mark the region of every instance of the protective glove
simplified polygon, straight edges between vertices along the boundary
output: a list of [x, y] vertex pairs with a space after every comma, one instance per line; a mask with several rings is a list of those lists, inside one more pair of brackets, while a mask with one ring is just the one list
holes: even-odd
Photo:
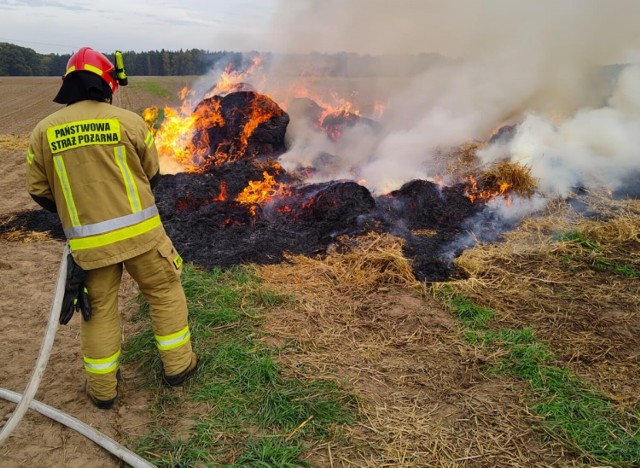
[[79, 266], [75, 262], [71, 254], [67, 255], [67, 275], [65, 285], [65, 292], [62, 303], [59, 322], [62, 326], [68, 323], [76, 311], [80, 310], [84, 319], [87, 321], [91, 319], [91, 308], [88, 295], [88, 291], [84, 284], [86, 277], [86, 272]]

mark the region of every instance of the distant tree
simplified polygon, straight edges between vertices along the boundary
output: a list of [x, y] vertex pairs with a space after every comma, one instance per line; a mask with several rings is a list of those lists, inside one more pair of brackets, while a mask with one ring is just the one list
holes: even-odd
[[47, 69], [46, 75], [51, 76], [62, 76], [66, 71], [66, 65], [68, 61], [71, 56], [70, 54], [63, 55], [53, 54], [49, 54], [43, 57], [43, 61], [47, 64], [46, 70]]
[[32, 49], [22, 47], [7, 43], [0, 43], [0, 75], [9, 76], [27, 76], [42, 75], [46, 73], [46, 68], [42, 61], [40, 56]]
[[[308, 76], [335, 76], [346, 77], [389, 76], [409, 76], [417, 74], [446, 59], [437, 54], [403, 55], [405, 54], [374, 56], [343, 52], [331, 54], [313, 52], [309, 54], [288, 54], [286, 59], [279, 64], [282, 71], [285, 67], [288, 73], [303, 73]], [[125, 51], [123, 55], [126, 73], [130, 76], [203, 75], [216, 66], [229, 66], [237, 70], [243, 70], [250, 66], [254, 57], [260, 54], [266, 69], [273, 58], [271, 54], [253, 51], [246, 53], [223, 51], [208, 51], [197, 49], [170, 51], [164, 49], [143, 52]], [[63, 76], [70, 55], [46, 54], [38, 54], [34, 50], [7, 43], [0, 42], [0, 76]], [[114, 61], [114, 54], [106, 54], [110, 59]]]

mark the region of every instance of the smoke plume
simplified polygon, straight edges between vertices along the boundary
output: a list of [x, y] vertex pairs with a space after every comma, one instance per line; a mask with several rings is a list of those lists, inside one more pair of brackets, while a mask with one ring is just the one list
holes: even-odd
[[[385, 110], [376, 129], [360, 125], [348, 130], [338, 142], [331, 141], [301, 124], [289, 128], [290, 150], [282, 159], [286, 169], [309, 164], [320, 152], [336, 156], [330, 168], [315, 174], [316, 179], [346, 177], [360, 179], [374, 192], [386, 192], [411, 179], [446, 176], [434, 157], [437, 151], [475, 139], [486, 140], [493, 129], [505, 124], [518, 124], [517, 134], [510, 143], [488, 148], [481, 155], [486, 164], [501, 158], [529, 164], [543, 194], [564, 196], [576, 185], [602, 184], [615, 185], [619, 178], [634, 167], [634, 149], [639, 147], [640, 88], [637, 68], [627, 69], [615, 84], [619, 70], [611, 65], [634, 61], [640, 49], [636, 18], [640, 17], [640, 2], [621, 0], [605, 3], [598, 0], [579, 0], [520, 2], [505, 0], [470, 1], [386, 0], [317, 1], [283, 2], [274, 17], [273, 30], [278, 34], [271, 50], [289, 53], [330, 52], [355, 52], [361, 54], [439, 54], [443, 57], [420, 73], [392, 80], [381, 76], [360, 93], [385, 91]], [[275, 63], [271, 71], [276, 72], [284, 64]]]

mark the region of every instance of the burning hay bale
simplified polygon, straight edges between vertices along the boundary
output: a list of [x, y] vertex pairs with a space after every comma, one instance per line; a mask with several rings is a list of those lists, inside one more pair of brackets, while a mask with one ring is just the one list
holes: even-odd
[[335, 141], [339, 140], [346, 129], [352, 128], [358, 125], [363, 125], [375, 131], [379, 126], [377, 122], [372, 119], [361, 116], [358, 112], [343, 109], [337, 110], [325, 109], [309, 98], [296, 98], [291, 103], [288, 109], [290, 114], [307, 125], [327, 135], [330, 140]]
[[[243, 263], [267, 264], [280, 262], [288, 255], [308, 255], [323, 254], [341, 237], [387, 232], [406, 239], [401, 248], [411, 264], [416, 278], [421, 281], [447, 280], [453, 272], [448, 246], [464, 231], [466, 221], [484, 208], [482, 201], [495, 194], [476, 200], [469, 184], [459, 183], [449, 187], [424, 180], [414, 180], [387, 195], [376, 197], [364, 186], [352, 181], [337, 180], [316, 184], [304, 184], [300, 175], [287, 173], [276, 160], [286, 150], [285, 136], [290, 117], [270, 98], [245, 85], [225, 88], [225, 93], [212, 91], [193, 108], [190, 104], [178, 111], [165, 108], [162, 126], [156, 134], [156, 145], [161, 155], [174, 161], [184, 172], [162, 176], [155, 190], [157, 205], [167, 231], [186, 260], [205, 267], [226, 267]], [[376, 129], [377, 122], [365, 118], [350, 108], [339, 110], [323, 108], [312, 99], [297, 99], [291, 109], [295, 115], [302, 115], [306, 124], [335, 141], [348, 129], [361, 125]], [[481, 180], [482, 184], [506, 183], [526, 189], [525, 176], [503, 166]], [[471, 167], [476, 161], [477, 141], [460, 147], [455, 156], [458, 166]], [[313, 162], [325, 168], [335, 165], [338, 174], [339, 157], [322, 151]], [[35, 218], [29, 220], [41, 223], [41, 230], [50, 229], [52, 222]], [[153, 121], [154, 113], [144, 114], [148, 122]]]
[[371, 119], [363, 117], [358, 114], [346, 111], [338, 111], [326, 115], [322, 120], [320, 127], [325, 134], [333, 141], [336, 141], [340, 139], [346, 129], [355, 127], [357, 125], [362, 124], [374, 130], [378, 128], [378, 123]]
[[236, 91], [223, 96], [213, 96], [200, 102], [194, 110], [194, 116], [200, 124], [192, 141], [193, 147], [202, 149], [199, 154], [206, 164], [212, 162], [216, 165], [248, 158], [277, 156], [285, 152], [285, 135], [289, 117], [271, 98], [253, 91]]
[[357, 224], [358, 217], [369, 215], [375, 208], [376, 203], [370, 192], [364, 187], [354, 182], [348, 181], [344, 182], [333, 182], [303, 186], [291, 189], [287, 195], [273, 202], [270, 207], [271, 212], [277, 213], [295, 223], [334, 224], [331, 229], [337, 232], [341, 231], [340, 223], [346, 228]]
[[[278, 174], [270, 175], [266, 170], [262, 174], [247, 160], [209, 169], [207, 173], [163, 176], [156, 189], [159, 210], [165, 222], [166, 229], [185, 259], [205, 267], [228, 266], [244, 263], [270, 264], [282, 261], [286, 253], [311, 255], [323, 252], [341, 234], [361, 234], [367, 219], [375, 208], [375, 201], [367, 189], [353, 182], [334, 182], [281, 189]], [[270, 191], [279, 192], [278, 197], [252, 198], [248, 195], [259, 197]], [[253, 181], [255, 189], [250, 193], [238, 187], [250, 186]], [[226, 197], [219, 196], [226, 185]], [[265, 185], [258, 186], [263, 175]], [[232, 175], [230, 168], [236, 169]]]

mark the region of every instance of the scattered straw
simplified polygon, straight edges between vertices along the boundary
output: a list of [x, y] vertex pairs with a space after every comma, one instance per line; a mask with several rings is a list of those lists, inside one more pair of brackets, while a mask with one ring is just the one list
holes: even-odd
[[499, 162], [491, 167], [481, 175], [481, 186], [499, 187], [507, 184], [510, 190], [524, 196], [528, 197], [532, 196], [537, 185], [536, 179], [531, 176], [531, 168], [523, 166], [516, 162]]
[[622, 406], [640, 404], [640, 396], [637, 391], [640, 381], [640, 293], [640, 215], [638, 201], [618, 201], [591, 196], [584, 199], [588, 207], [600, 209], [598, 218], [583, 218], [573, 212], [573, 218], [554, 215], [539, 219], [529, 219], [516, 230], [505, 235], [504, 243], [480, 245], [463, 253], [456, 261], [457, 266], [470, 277], [452, 284], [475, 302], [493, 308], [500, 317], [500, 328], [517, 328], [532, 326], [540, 340], [550, 344], [556, 358], [572, 366], [575, 371], [609, 395]]
[[464, 466], [472, 463], [487, 466], [548, 466], [558, 461], [566, 461], [558, 448], [552, 444], [542, 445], [531, 428], [535, 422], [523, 403], [524, 387], [517, 382], [486, 380], [480, 373], [477, 363], [489, 360], [481, 348], [472, 347], [462, 339], [457, 322], [425, 293], [424, 285], [415, 280], [409, 264], [402, 254], [402, 240], [387, 234], [372, 234], [358, 239], [344, 239], [322, 259], [290, 255], [288, 264], [258, 266], [257, 273], [266, 286], [291, 295], [293, 302], [266, 313], [265, 329], [270, 339], [283, 344], [279, 357], [284, 371], [298, 378], [326, 378], [343, 383], [345, 391], [358, 395], [360, 423], [343, 429], [349, 437], [330, 442], [330, 450], [322, 446], [313, 449], [309, 459], [319, 466], [411, 467], [416, 466]]
[[475, 140], [471, 140], [460, 145], [446, 150], [440, 149], [436, 149], [435, 159], [442, 165], [442, 173], [458, 176], [475, 172], [481, 163], [477, 157], [477, 152], [485, 146], [485, 143]]
[[24, 243], [37, 242], [54, 239], [48, 233], [42, 232], [31, 231], [15, 230], [11, 230], [11, 231], [0, 233], [0, 240], [12, 242], [20, 242]]
[[277, 283], [290, 292], [298, 293], [303, 290], [314, 292], [326, 291], [333, 295], [337, 290], [355, 300], [361, 300], [369, 294], [376, 292], [379, 288], [394, 285], [404, 286], [418, 290], [424, 288], [415, 278], [411, 265], [402, 253], [403, 239], [387, 234], [371, 233], [365, 236], [352, 239], [343, 238], [339, 247], [342, 252], [338, 255], [329, 254], [324, 258], [312, 258], [300, 255], [296, 256], [287, 255], [287, 261], [296, 265], [295, 270], [282, 268], [277, 265], [268, 265], [260, 268], [260, 275], [264, 278]]

